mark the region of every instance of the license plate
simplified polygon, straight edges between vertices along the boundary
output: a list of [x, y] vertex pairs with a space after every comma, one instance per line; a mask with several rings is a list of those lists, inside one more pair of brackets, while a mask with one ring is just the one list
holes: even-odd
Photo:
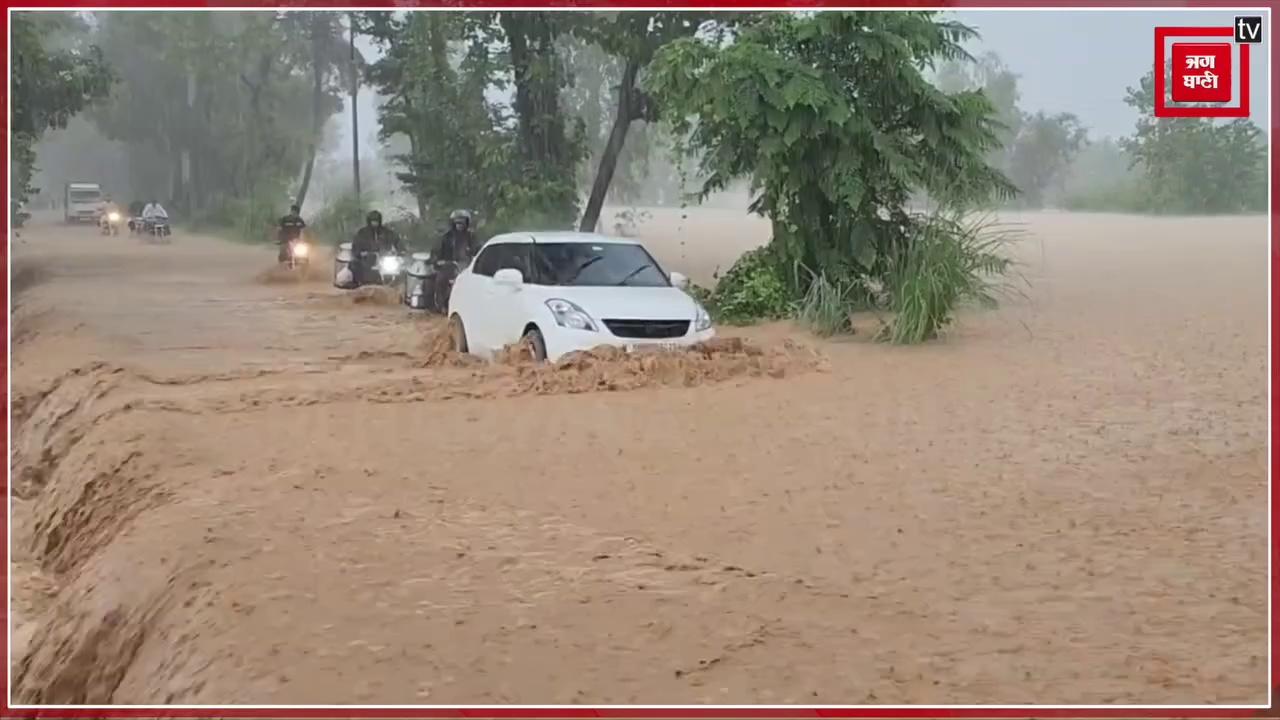
[[681, 344], [668, 342], [666, 343], [626, 344], [625, 351], [629, 353], [633, 353], [637, 351], [674, 351], [680, 349]]

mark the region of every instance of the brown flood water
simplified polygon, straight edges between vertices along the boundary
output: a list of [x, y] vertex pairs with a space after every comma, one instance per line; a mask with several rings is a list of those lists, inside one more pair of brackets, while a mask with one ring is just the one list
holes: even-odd
[[[306, 283], [272, 273], [273, 251], [178, 234], [170, 247], [38, 224], [13, 241], [14, 275], [24, 280], [13, 314], [13, 700], [20, 703], [357, 704], [622, 703], [992, 703], [1261, 704], [1267, 700], [1267, 234], [1265, 218], [1172, 219], [1045, 213], [1012, 217], [1028, 232], [1019, 253], [1029, 288], [994, 312], [967, 311], [945, 340], [913, 348], [817, 340], [783, 324], [730, 332], [747, 346], [680, 360], [593, 358], [558, 370], [441, 360], [434, 323], [371, 295], [358, 302], [329, 287], [327, 263]], [[765, 236], [767, 226], [729, 211], [657, 212], [641, 233], [662, 262], [703, 282]]]

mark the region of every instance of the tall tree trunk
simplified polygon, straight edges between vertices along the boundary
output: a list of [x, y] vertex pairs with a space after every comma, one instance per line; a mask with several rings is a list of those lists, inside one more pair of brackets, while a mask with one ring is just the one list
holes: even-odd
[[631, 124], [641, 109], [637, 105], [643, 105], [643, 100], [638, 98], [634, 85], [640, 66], [635, 60], [628, 60], [624, 67], [618, 91], [617, 111], [609, 137], [601, 155], [591, 194], [579, 226], [580, 232], [591, 232], [595, 230]]
[[354, 190], [357, 201], [361, 198], [361, 184], [359, 160], [359, 152], [358, 85], [359, 81], [356, 62], [355, 35], [356, 30], [354, 13], [349, 13], [350, 29], [349, 37], [350, 57], [349, 65], [352, 118], [352, 142]]
[[[423, 192], [415, 191], [414, 194], [419, 213], [420, 220], [425, 224], [428, 218], [427, 214], [428, 208], [427, 197]], [[410, 156], [416, 162], [418, 158], [418, 149], [417, 134], [411, 131], [407, 133], [410, 144]]]
[[322, 57], [323, 16], [318, 12], [313, 14], [311, 27], [312, 41], [312, 65], [313, 83], [312, 106], [312, 132], [308, 148], [308, 155], [298, 193], [295, 202], [300, 208], [304, 205], [311, 181], [323, 127], [322, 119], [324, 92], [323, 84], [325, 67]]

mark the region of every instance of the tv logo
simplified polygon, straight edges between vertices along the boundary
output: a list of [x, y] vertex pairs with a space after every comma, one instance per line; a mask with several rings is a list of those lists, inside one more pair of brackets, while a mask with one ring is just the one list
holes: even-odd
[[[1258, 16], [1236, 17], [1231, 27], [1155, 27], [1155, 117], [1211, 117], [1225, 118], [1248, 117], [1250, 113], [1250, 45], [1263, 42], [1262, 18]], [[1194, 42], [1169, 42], [1173, 38], [1196, 38]], [[1238, 105], [1229, 106], [1238, 85]]]
[[1262, 18], [1258, 16], [1250, 17], [1236, 17], [1234, 28], [1235, 30], [1234, 39], [1236, 43], [1248, 43], [1253, 44], [1262, 42]]

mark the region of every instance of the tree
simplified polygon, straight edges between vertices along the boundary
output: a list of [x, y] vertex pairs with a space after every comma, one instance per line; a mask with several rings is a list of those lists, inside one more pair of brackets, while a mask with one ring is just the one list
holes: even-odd
[[956, 93], [968, 91], [981, 91], [992, 104], [999, 127], [997, 131], [999, 145], [990, 151], [989, 159], [992, 164], [1007, 172], [1011, 169], [1013, 145], [1022, 131], [1027, 117], [1020, 105], [1019, 76], [1010, 69], [996, 53], [989, 51], [975, 58], [961, 58], [948, 60], [937, 68], [935, 84], [946, 93]]
[[1135, 87], [1128, 88], [1126, 102], [1140, 112], [1135, 135], [1121, 141], [1122, 147], [1145, 177], [1145, 205], [1150, 211], [1188, 213], [1225, 213], [1266, 210], [1266, 145], [1262, 130], [1248, 118], [1237, 118], [1223, 122], [1208, 118], [1154, 118], [1154, 72], [1148, 72]]
[[44, 40], [59, 34], [83, 34], [84, 28], [74, 17], [40, 13], [12, 13], [11, 19], [12, 60], [11, 77], [11, 132], [13, 155], [11, 162], [11, 195], [23, 202], [32, 190], [29, 186], [35, 163], [34, 145], [47, 130], [65, 128], [70, 119], [92, 104], [108, 95], [115, 77], [97, 45], [73, 42], [69, 48], [50, 50]]
[[496, 16], [506, 43], [514, 87], [513, 109], [517, 126], [516, 150], [523, 179], [517, 193], [510, 199], [518, 205], [523, 222], [553, 228], [565, 227], [577, 214], [576, 170], [585, 153], [585, 128], [579, 123], [572, 131], [561, 106], [561, 91], [570, 81], [557, 48], [557, 40], [579, 22], [572, 14], [535, 11], [503, 11]]
[[1060, 190], [1073, 160], [1087, 141], [1087, 132], [1075, 115], [1068, 113], [1049, 115], [1041, 111], [1024, 118], [1021, 130], [1010, 145], [1007, 173], [1020, 192], [1020, 198], [1026, 206], [1036, 208], [1043, 207], [1048, 192], [1055, 189]]
[[620, 61], [621, 69], [617, 85], [617, 97], [613, 123], [606, 142], [599, 156], [599, 162], [589, 199], [579, 226], [580, 231], [588, 232], [595, 229], [631, 125], [635, 121], [654, 122], [658, 117], [658, 110], [652, 97], [637, 85], [640, 75], [661, 48], [676, 39], [691, 37], [706, 23], [715, 18], [715, 14], [684, 12], [667, 12], [645, 13], [617, 12], [597, 16], [579, 32], [584, 37]]
[[1016, 192], [1004, 176], [986, 163], [986, 155], [1000, 144], [995, 109], [981, 91], [941, 92], [924, 78], [921, 70], [936, 62], [966, 58], [961, 42], [975, 35], [966, 25], [938, 20], [932, 12], [827, 12], [810, 15], [772, 14], [744, 29], [727, 45], [693, 37], [670, 43], [656, 58], [647, 84], [663, 112], [684, 138], [685, 148], [700, 153], [703, 198], [740, 178], [752, 178], [753, 210], [770, 218], [774, 232], [769, 248], [775, 266], [790, 272], [793, 289], [803, 295], [811, 280], [794, 271], [795, 267], [840, 276], [882, 276], [910, 241], [914, 222], [904, 206], [915, 188], [955, 202], [975, 202]]
[[344, 40], [340, 14], [331, 12], [312, 11], [303, 13], [292, 13], [285, 16], [288, 35], [306, 38], [306, 48], [294, 48], [294, 52], [305, 53], [303, 62], [310, 66], [312, 88], [311, 95], [311, 132], [302, 176], [295, 199], [296, 204], [304, 206], [310, 187], [317, 154], [322, 141], [325, 121], [342, 109], [340, 82], [349, 59], [349, 46]]
[[504, 158], [495, 158], [496, 150], [504, 145], [502, 117], [485, 102], [485, 90], [496, 82], [497, 69], [488, 35], [482, 32], [481, 19], [462, 13], [407, 13], [400, 17], [389, 13], [367, 13], [364, 18], [367, 34], [383, 47], [383, 57], [368, 68], [367, 79], [385, 98], [379, 109], [382, 143], [391, 144], [403, 137], [409, 148], [392, 156], [403, 169], [397, 177], [415, 195], [420, 217], [425, 221], [434, 213], [442, 217], [456, 207], [470, 207], [488, 215], [495, 209], [497, 189], [505, 180]]
[[[99, 13], [96, 38], [122, 79], [110, 99], [91, 114], [104, 135], [128, 144], [131, 184], [137, 191], [171, 202], [170, 208], [194, 220], [235, 225], [248, 238], [269, 238], [269, 227], [287, 204], [314, 139], [314, 119], [305, 117], [314, 105], [314, 80], [305, 34], [295, 32], [294, 20], [273, 12], [183, 13]], [[338, 106], [336, 98], [322, 104], [330, 111]]]

